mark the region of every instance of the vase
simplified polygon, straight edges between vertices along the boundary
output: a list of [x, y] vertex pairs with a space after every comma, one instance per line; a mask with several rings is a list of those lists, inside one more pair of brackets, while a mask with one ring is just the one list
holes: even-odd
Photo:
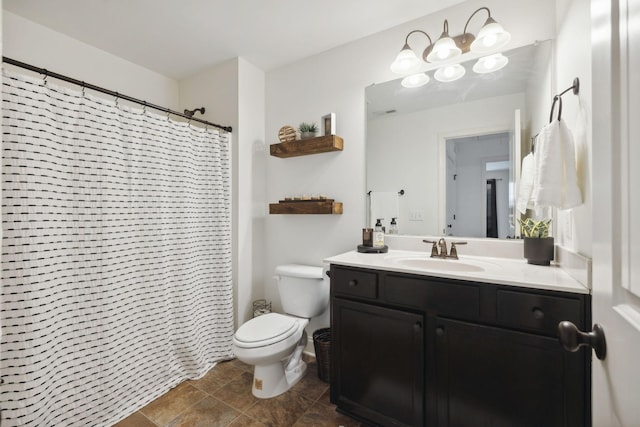
[[316, 133], [314, 132], [301, 132], [301, 139], [307, 139], [312, 138], [316, 136]]
[[554, 259], [554, 238], [552, 237], [539, 238], [529, 237], [524, 237], [524, 256], [529, 264], [548, 266], [550, 265], [550, 261]]

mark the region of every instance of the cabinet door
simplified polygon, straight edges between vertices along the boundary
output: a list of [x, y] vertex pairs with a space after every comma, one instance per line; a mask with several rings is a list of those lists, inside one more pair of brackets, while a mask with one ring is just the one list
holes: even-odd
[[422, 315], [335, 298], [333, 302], [332, 331], [333, 335], [331, 399], [341, 410], [384, 426], [423, 426], [424, 419], [424, 332]]
[[429, 334], [434, 343], [433, 362], [427, 374], [428, 387], [435, 387], [437, 425], [453, 427], [468, 426], [510, 426], [587, 426], [588, 414], [586, 376], [586, 357], [584, 351], [569, 353], [563, 350], [557, 339], [538, 335], [444, 319], [437, 317]]

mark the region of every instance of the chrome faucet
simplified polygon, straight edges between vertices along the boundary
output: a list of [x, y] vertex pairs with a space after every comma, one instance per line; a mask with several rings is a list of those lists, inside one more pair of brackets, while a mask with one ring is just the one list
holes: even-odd
[[468, 242], [451, 242], [451, 249], [448, 253], [446, 240], [443, 238], [441, 238], [437, 241], [423, 240], [424, 243], [432, 244], [431, 255], [432, 258], [440, 258], [444, 259], [448, 258], [455, 259], [459, 259], [458, 257], [456, 245], [464, 245]]

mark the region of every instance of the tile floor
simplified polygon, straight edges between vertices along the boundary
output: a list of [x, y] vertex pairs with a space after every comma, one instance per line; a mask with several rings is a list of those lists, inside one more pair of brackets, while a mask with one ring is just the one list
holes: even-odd
[[361, 427], [365, 425], [335, 411], [335, 406], [329, 402], [329, 385], [318, 378], [316, 362], [314, 358], [305, 356], [308, 366], [306, 376], [288, 392], [271, 399], [257, 399], [251, 394], [252, 376], [252, 367], [237, 360], [219, 363], [201, 379], [184, 382], [132, 415], [115, 425], [114, 427], [219, 427], [261, 427], [265, 426], [280, 427]]

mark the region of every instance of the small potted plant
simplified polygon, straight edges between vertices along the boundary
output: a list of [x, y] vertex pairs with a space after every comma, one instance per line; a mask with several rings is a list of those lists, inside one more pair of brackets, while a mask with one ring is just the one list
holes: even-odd
[[549, 231], [551, 219], [534, 220], [529, 217], [523, 220], [517, 219], [521, 227], [521, 232], [524, 239], [524, 256], [529, 264], [550, 266], [550, 261], [554, 259], [554, 241], [553, 237], [549, 237]]
[[316, 123], [310, 123], [302, 122], [299, 127], [299, 130], [301, 135], [301, 139], [305, 139], [315, 137], [318, 130], [318, 127]]

